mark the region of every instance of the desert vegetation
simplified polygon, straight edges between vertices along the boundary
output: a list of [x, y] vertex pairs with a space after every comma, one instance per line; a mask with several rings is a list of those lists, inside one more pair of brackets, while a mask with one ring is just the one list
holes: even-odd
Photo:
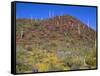
[[17, 19], [16, 22], [16, 72], [19, 73], [39, 72], [57, 71], [61, 71], [66, 70], [64, 71], [70, 70], [89, 69], [95, 69], [96, 67], [96, 32], [85, 24], [73, 17], [68, 15], [65, 15], [61, 16], [55, 16], [55, 17], [42, 20], [30, 19]]

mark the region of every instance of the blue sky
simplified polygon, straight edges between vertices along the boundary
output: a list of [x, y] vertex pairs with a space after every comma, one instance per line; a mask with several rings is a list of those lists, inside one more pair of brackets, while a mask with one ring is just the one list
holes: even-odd
[[70, 15], [78, 19], [84, 23], [87, 24], [89, 23], [89, 26], [95, 30], [96, 30], [96, 8], [94, 7], [84, 7], [80, 6], [82, 7], [74, 6], [68, 6], [54, 5], [50, 5], [40, 4], [26, 3], [16, 3], [16, 18], [29, 18], [27, 19], [32, 18], [39, 19], [44, 18], [42, 19], [50, 17], [49, 16], [49, 10], [51, 14], [52, 12], [52, 16], [54, 16], [66, 14]]

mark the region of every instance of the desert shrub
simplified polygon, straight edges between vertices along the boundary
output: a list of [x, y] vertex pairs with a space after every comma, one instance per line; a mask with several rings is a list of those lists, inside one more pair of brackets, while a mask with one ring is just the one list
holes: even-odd
[[21, 61], [22, 60], [23, 61], [25, 57], [26, 53], [25, 51], [21, 50], [18, 51], [17, 49], [16, 54], [16, 59], [17, 61]]
[[86, 59], [86, 63], [91, 66], [91, 67], [96, 66], [96, 58], [95, 58], [91, 56], [87, 56]]
[[49, 70], [55, 71], [60, 70], [69, 70], [69, 67], [67, 66], [65, 66], [65, 64], [61, 59], [56, 56], [56, 54], [52, 53], [47, 53], [47, 57], [45, 58], [43, 58], [43, 63], [47, 63], [49, 68]]
[[33, 28], [40, 30], [43, 29], [43, 26], [39, 24], [35, 24], [34, 23]]
[[66, 66], [67, 66], [71, 69], [78, 69], [81, 65], [82, 67], [83, 63], [80, 57], [76, 56], [71, 57], [73, 56], [68, 56], [64, 58], [64, 62]]
[[57, 44], [56, 43], [52, 43], [48, 45], [51, 47], [57, 47]]
[[32, 68], [31, 69], [28, 65], [32, 66], [31, 67], [37, 68], [38, 72], [51, 71], [65, 70], [69, 70], [70, 69], [69, 66], [65, 65], [64, 61], [58, 57], [55, 53], [51, 52], [49, 52], [46, 50], [34, 48], [34, 49], [31, 50], [33, 51], [17, 51], [17, 63], [19, 64], [16, 64], [17, 70], [17, 72], [21, 72], [32, 71]]
[[16, 65], [16, 72], [19, 73], [24, 73], [28, 71], [31, 71], [32, 67], [29, 66], [24, 64], [25, 63], [19, 63], [17, 64]]
[[39, 72], [41, 72], [48, 71], [49, 67], [48, 64], [44, 63], [38, 63], [34, 66], [37, 67]]
[[[27, 52], [20, 49], [20, 50], [18, 50], [16, 51], [16, 71], [17, 73], [25, 73], [26, 71], [30, 71], [31, 70], [31, 67], [29, 65], [30, 62], [29, 62], [29, 59], [27, 59], [27, 56], [29, 56], [27, 55]], [[28, 61], [27, 61], [28, 60]], [[28, 62], [28, 63], [27, 63]]]
[[62, 70], [69, 70], [69, 67], [65, 65], [64, 61], [63, 63], [61, 59], [57, 57], [55, 53], [51, 52], [50, 53], [45, 50], [45, 52], [42, 51], [44, 50], [37, 49], [37, 51], [33, 51], [37, 53], [34, 53], [34, 58], [39, 61], [35, 64], [35, 66], [38, 70], [38, 71], [42, 72], [40, 71], [52, 71], [55, 70], [53, 71]]
[[86, 62], [86, 64], [88, 64], [92, 69], [92, 67], [96, 67], [96, 49], [94, 48], [88, 53], [87, 54], [85, 58]]

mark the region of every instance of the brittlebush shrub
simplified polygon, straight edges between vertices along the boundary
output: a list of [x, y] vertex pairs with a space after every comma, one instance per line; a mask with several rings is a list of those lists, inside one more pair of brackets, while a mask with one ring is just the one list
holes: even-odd
[[[21, 72], [24, 73], [26, 71], [30, 71], [31, 70], [32, 72], [32, 67], [36, 68], [38, 72], [51, 71], [56, 71], [65, 70], [69, 70], [70, 69], [69, 66], [65, 65], [65, 63], [62, 59], [58, 58], [58, 56], [53, 52], [48, 52], [47, 50], [39, 49], [34, 48], [34, 49], [31, 50], [33, 51], [18, 51], [17, 54], [17, 63], [20, 63], [21, 61], [21, 65], [17, 65], [17, 72]], [[30, 69], [28, 65], [32, 66], [31, 67]]]
[[48, 71], [49, 68], [48, 64], [44, 63], [38, 63], [35, 65], [39, 72], [43, 72]]
[[41, 58], [39, 59], [40, 61], [41, 62], [37, 62], [35, 67], [39, 69], [37, 70], [41, 72], [44, 71], [51, 71], [64, 70], [69, 70], [70, 69], [67, 65], [66, 67], [64, 61], [63, 63], [61, 59], [57, 57], [55, 53], [50, 53], [45, 51], [47, 50], [45, 50], [44, 54], [42, 50], [42, 52], [38, 52], [41, 54], [38, 54], [38, 58]]
[[54, 71], [60, 70], [64, 70], [66, 68], [62, 65], [64, 64], [60, 62], [60, 58], [59, 60], [58, 57], [53, 53], [46, 53], [44, 58], [41, 59], [41, 62], [36, 64], [36, 68], [37, 67], [39, 72], [46, 71], [48, 71], [53, 70], [51, 71], [56, 70]]

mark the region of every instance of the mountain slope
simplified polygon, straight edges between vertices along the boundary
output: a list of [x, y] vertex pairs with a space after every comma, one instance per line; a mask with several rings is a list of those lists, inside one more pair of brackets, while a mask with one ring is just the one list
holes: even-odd
[[[95, 68], [96, 66], [96, 62], [91, 60], [92, 61], [88, 61], [91, 59], [89, 58], [86, 58], [88, 56], [92, 56], [92, 54], [93, 54], [93, 58], [97, 59], [95, 58], [97, 57], [92, 53], [96, 51], [95, 47], [96, 35], [96, 31], [95, 31], [89, 27], [88, 26], [77, 19], [71, 16], [67, 15], [62, 15], [64, 16], [58, 16], [42, 20], [38, 20], [34, 19], [33, 20], [29, 19], [17, 19], [16, 22], [16, 40], [18, 56], [18, 64], [20, 61], [21, 57], [19, 57], [19, 49], [24, 50], [22, 51], [26, 54], [22, 56], [24, 57], [30, 53], [31, 51], [32, 55], [33, 60], [37, 63], [34, 63], [37, 67], [38, 71], [42, 71], [41, 70], [39, 67], [40, 65], [44, 66], [44, 64], [47, 64], [42, 61], [45, 61], [38, 58], [37, 60], [39, 61], [36, 61], [33, 56], [33, 53], [39, 57], [40, 56], [39, 54], [43, 55], [42, 56], [50, 55], [50, 57], [51, 58], [46, 58], [50, 61], [48, 61], [48, 64], [52, 64], [50, 63], [53, 62], [52, 65], [57, 65], [55, 64], [58, 63], [59, 67], [55, 67], [57, 69], [54, 69], [54, 66], [53, 67], [53, 69], [51, 66], [47, 66], [49, 67], [44, 69], [46, 69], [46, 71], [54, 70], [64, 70], [63, 66], [67, 67], [65, 69], [70, 70], [84, 68], [86, 69], [91, 68]], [[52, 54], [54, 58], [55, 59], [58, 61], [56, 63], [52, 61], [49, 60], [49, 59], [53, 58], [51, 56]], [[26, 61], [27, 64], [33, 65], [28, 62]], [[45, 55], [44, 54], [45, 52], [47, 54]], [[92, 65], [89, 63], [93, 63]], [[37, 52], [38, 52], [40, 53], [37, 54]], [[87, 66], [87, 67], [84, 66], [88, 65]], [[23, 59], [22, 61], [24, 62]], [[41, 61], [42, 63], [40, 64]], [[63, 63], [64, 65], [61, 64]], [[44, 56], [43, 58], [45, 58]], [[27, 60], [29, 60], [28, 58]], [[85, 62], [84, 61], [85, 58]], [[90, 59], [88, 60], [86, 59]], [[43, 72], [43, 69], [42, 70]]]

